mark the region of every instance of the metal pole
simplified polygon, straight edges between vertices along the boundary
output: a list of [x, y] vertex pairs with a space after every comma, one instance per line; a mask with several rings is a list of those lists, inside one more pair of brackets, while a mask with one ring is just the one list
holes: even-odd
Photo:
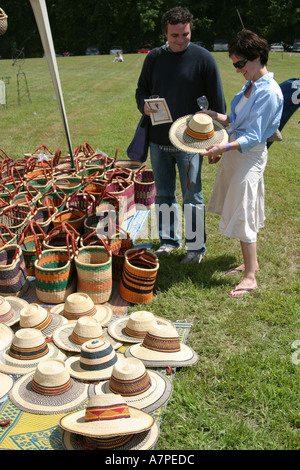
[[48, 15], [45, 0], [30, 0], [38, 28], [45, 54], [48, 64], [53, 84], [63, 123], [73, 168], [75, 167], [74, 162], [70, 134], [64, 104], [56, 58]]

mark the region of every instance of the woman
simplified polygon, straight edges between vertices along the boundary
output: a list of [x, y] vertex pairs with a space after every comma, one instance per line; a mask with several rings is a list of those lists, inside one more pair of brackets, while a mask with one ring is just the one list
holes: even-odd
[[215, 162], [220, 154], [225, 153], [221, 162], [210, 199], [207, 206], [207, 211], [216, 213], [221, 216], [219, 230], [226, 236], [240, 240], [241, 247], [244, 263], [236, 268], [228, 271], [227, 274], [244, 272], [243, 280], [229, 293], [233, 297], [241, 297], [257, 287], [255, 274], [258, 269], [257, 254], [257, 233], [264, 225], [264, 184], [263, 175], [267, 162], [267, 153], [266, 140], [279, 128], [283, 105], [283, 97], [280, 87], [273, 78], [273, 73], [267, 71], [268, 53], [269, 49], [267, 41], [251, 31], [243, 29], [231, 43], [229, 47], [229, 55], [237, 72], [243, 74], [246, 84], [238, 94], [232, 99], [230, 115], [224, 115], [211, 110], [204, 111], [215, 120], [227, 127], [229, 135], [229, 143], [207, 147], [205, 155], [209, 156], [209, 162]]

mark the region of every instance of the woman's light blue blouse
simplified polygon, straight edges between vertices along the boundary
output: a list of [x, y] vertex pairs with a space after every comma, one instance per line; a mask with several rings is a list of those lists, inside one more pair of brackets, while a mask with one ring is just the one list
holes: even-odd
[[233, 99], [231, 103], [231, 110], [229, 117], [231, 124], [228, 130], [229, 135], [234, 134], [234, 138], [239, 142], [241, 149], [241, 153], [246, 152], [259, 143], [265, 143], [268, 138], [277, 130], [279, 126], [283, 108], [283, 95], [280, 87], [277, 82], [273, 79], [274, 75], [272, 72], [269, 72], [253, 83], [253, 89], [246, 103], [237, 116], [235, 110], [238, 103], [245, 92], [252, 82], [247, 81], [243, 88]]

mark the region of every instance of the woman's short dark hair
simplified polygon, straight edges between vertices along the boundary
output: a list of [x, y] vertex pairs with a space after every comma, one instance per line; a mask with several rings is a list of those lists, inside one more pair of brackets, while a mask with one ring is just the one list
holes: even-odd
[[192, 30], [193, 22], [193, 16], [191, 12], [186, 8], [179, 6], [177, 6], [173, 8], [164, 13], [162, 17], [162, 30], [164, 33], [167, 32], [168, 23], [173, 25], [181, 23], [190, 23], [191, 28]]
[[259, 57], [262, 65], [266, 65], [268, 61], [269, 52], [269, 48], [268, 43], [265, 39], [260, 37], [255, 33], [249, 30], [244, 29], [238, 33], [238, 35], [230, 42], [228, 51], [230, 56], [233, 55], [244, 57], [251, 61]]

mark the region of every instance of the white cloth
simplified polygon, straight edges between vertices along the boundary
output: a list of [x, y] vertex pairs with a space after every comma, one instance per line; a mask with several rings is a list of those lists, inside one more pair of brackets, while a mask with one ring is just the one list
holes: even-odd
[[5, 105], [6, 103], [6, 89], [5, 82], [0, 80], [0, 104]]
[[243, 154], [238, 151], [234, 150], [224, 153], [221, 161], [212, 192], [206, 210], [221, 215], [219, 229], [221, 233], [228, 237], [237, 239], [247, 243], [252, 243], [257, 241], [257, 233], [264, 225], [265, 216], [264, 209], [264, 182], [263, 175], [267, 162], [268, 153], [265, 144], [259, 144]]

